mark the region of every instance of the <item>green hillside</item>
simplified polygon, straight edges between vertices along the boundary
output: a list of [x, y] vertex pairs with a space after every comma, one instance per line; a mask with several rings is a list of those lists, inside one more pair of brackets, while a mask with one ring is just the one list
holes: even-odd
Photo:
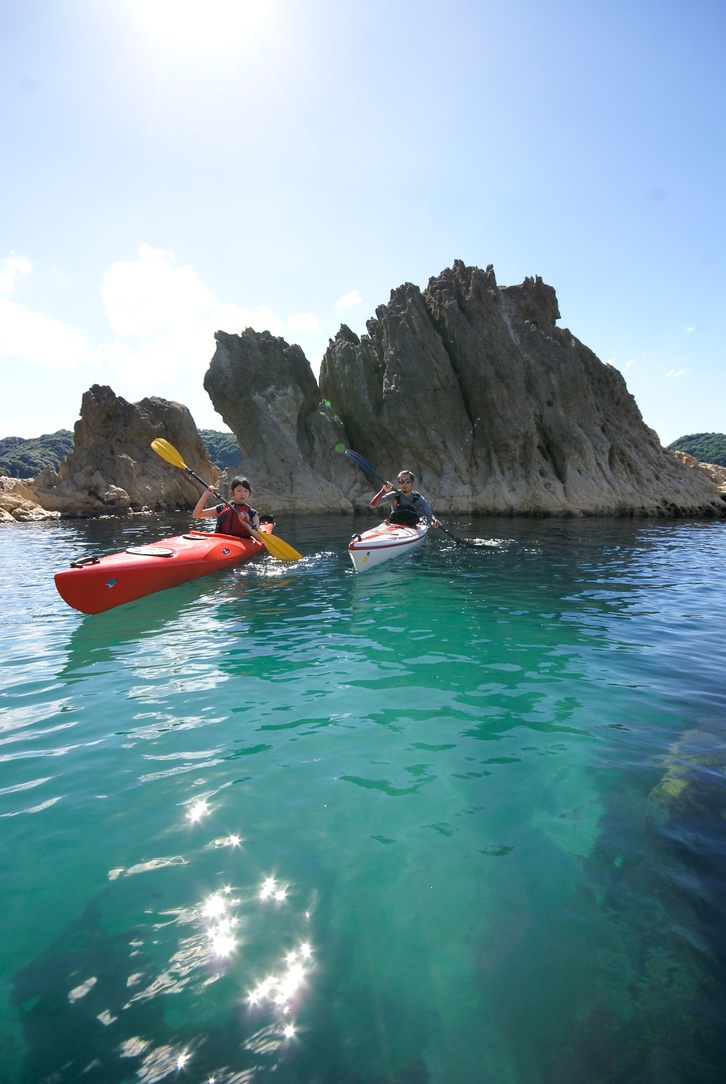
[[12, 436], [0, 439], [0, 474], [16, 478], [26, 479], [33, 478], [49, 465], [56, 471], [61, 461], [73, 448], [73, 433], [68, 430], [61, 430], [51, 434], [44, 434], [39, 437], [27, 439]]
[[[34, 478], [48, 465], [57, 471], [61, 460], [72, 451], [74, 446], [73, 433], [68, 430], [61, 430], [54, 433], [28, 439], [12, 436], [0, 439], [0, 475], [23, 479]], [[235, 437], [231, 434], [212, 430], [199, 430], [211, 461], [221, 470], [238, 465], [243, 458]]]
[[726, 467], [726, 434], [718, 433], [700, 433], [684, 436], [668, 445], [668, 450], [675, 451], [682, 451], [693, 456], [701, 462], [712, 463]]
[[229, 467], [235, 467], [239, 465], [243, 457], [236, 439], [232, 433], [221, 432], [205, 429], [199, 431], [211, 460], [221, 471]]

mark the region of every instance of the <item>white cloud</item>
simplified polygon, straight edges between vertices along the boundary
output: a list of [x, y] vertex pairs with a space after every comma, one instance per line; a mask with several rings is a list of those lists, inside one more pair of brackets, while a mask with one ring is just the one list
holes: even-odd
[[317, 327], [319, 323], [319, 319], [313, 312], [288, 316], [288, 324], [297, 330], [311, 330]]
[[121, 339], [118, 357], [124, 377], [138, 384], [147, 383], [150, 375], [156, 379], [172, 376], [177, 369], [200, 375], [205, 371], [214, 352], [214, 333], [217, 329], [237, 334], [248, 327], [281, 336], [283, 323], [270, 308], [262, 306], [254, 310], [221, 303], [203, 284], [191, 267], [177, 265], [173, 252], [155, 249], [146, 244], [137, 249], [137, 260], [116, 262], [104, 276], [101, 295], [111, 330]]
[[33, 311], [22, 305], [4, 298], [0, 298], [0, 355], [8, 355], [28, 361], [43, 363], [55, 367], [68, 367], [80, 362], [93, 361], [93, 356], [87, 345], [84, 333], [71, 331], [55, 319]]
[[27, 258], [11, 252], [8, 258], [0, 262], [0, 293], [9, 293], [14, 290], [16, 278], [28, 275], [32, 270], [32, 264]]
[[155, 332], [167, 332], [183, 324], [193, 325], [213, 310], [217, 303], [214, 297], [203, 285], [192, 268], [175, 266], [173, 253], [142, 245], [138, 250], [138, 260], [116, 262], [104, 276], [101, 295], [111, 331], [122, 336], [146, 336]]
[[683, 329], [685, 332], [690, 334], [696, 331], [695, 327], [686, 326]]
[[356, 305], [361, 303], [363, 299], [355, 289], [337, 299], [336, 308], [339, 310]]
[[[215, 350], [214, 331], [221, 330], [237, 334], [250, 327], [257, 331], [269, 330], [273, 335], [283, 335], [283, 323], [270, 307], [247, 308], [221, 303], [201, 281], [191, 267], [178, 265], [173, 253], [142, 244], [134, 260], [116, 262], [104, 276], [100, 294], [112, 334], [106, 343], [90, 347], [86, 330], [71, 330], [59, 321], [0, 295], [0, 356], [43, 364], [50, 367], [67, 368], [80, 364], [94, 364], [98, 380], [124, 383], [124, 395], [155, 394], [162, 381], [172, 389], [178, 379], [189, 377], [199, 384]], [[30, 262], [13, 254], [0, 264], [0, 285], [10, 290], [16, 277], [31, 270]]]
[[687, 369], [682, 369], [678, 370], [670, 369], [666, 374], [666, 378], [677, 378], [688, 373], [690, 371]]

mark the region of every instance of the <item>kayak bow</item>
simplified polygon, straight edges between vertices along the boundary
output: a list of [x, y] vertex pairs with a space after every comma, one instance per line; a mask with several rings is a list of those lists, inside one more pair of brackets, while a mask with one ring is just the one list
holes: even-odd
[[[222, 569], [230, 568], [259, 554], [265, 554], [265, 547], [256, 539], [235, 537], [217, 533], [191, 532], [185, 535], [165, 539], [146, 545], [134, 545], [123, 551], [102, 557], [88, 557], [72, 562], [71, 567], [54, 575], [57, 591], [68, 605], [86, 614], [96, 614], [156, 592], [170, 588]], [[268, 525], [263, 525], [263, 530], [269, 530]]]
[[356, 571], [362, 572], [392, 559], [414, 551], [423, 543], [428, 533], [429, 524], [421, 522], [416, 527], [411, 527], [383, 522], [378, 526], [367, 531], [360, 535], [354, 535], [348, 546], [348, 551]]

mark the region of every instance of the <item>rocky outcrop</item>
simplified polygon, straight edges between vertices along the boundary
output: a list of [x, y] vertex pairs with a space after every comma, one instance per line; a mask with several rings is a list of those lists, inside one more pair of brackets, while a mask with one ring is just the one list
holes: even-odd
[[35, 501], [27, 489], [27, 484], [22, 479], [0, 476], [0, 523], [25, 522], [31, 522], [59, 518], [59, 513], [45, 510]]
[[390, 475], [404, 465], [415, 471], [424, 491], [433, 494], [446, 479], [435, 505], [439, 511], [544, 515], [673, 515], [724, 514], [725, 506], [715, 485], [705, 474], [690, 471], [661, 446], [656, 434], [645, 424], [619, 370], [604, 364], [568, 330], [556, 327], [559, 311], [555, 292], [539, 278], [528, 278], [519, 286], [499, 288], [491, 266], [484, 271], [457, 262], [421, 290], [410, 284], [401, 285], [367, 325], [368, 335], [359, 339], [344, 326], [325, 354], [320, 373], [321, 392], [340, 417], [354, 447]]
[[[369, 511], [369, 498], [377, 483], [361, 474], [342, 453], [349, 446], [364, 454], [384, 476], [392, 477], [404, 466], [417, 473], [417, 486], [432, 499], [439, 514], [701, 516], [726, 514], [726, 485], [720, 476], [664, 449], [643, 418], [619, 371], [603, 363], [567, 329], [558, 327], [559, 310], [555, 291], [537, 276], [513, 287], [498, 287], [491, 265], [484, 270], [457, 262], [421, 289], [409, 283], [398, 287], [367, 324], [367, 334], [359, 338], [344, 324], [323, 357], [319, 386], [301, 349], [268, 332], [216, 333], [216, 348], [203, 385], [242, 449], [243, 461], [225, 474], [245, 473], [252, 483], [254, 504], [262, 511], [289, 513]], [[73, 449], [56, 472], [47, 468], [17, 496], [48, 510], [77, 516], [194, 506], [199, 485], [155, 455], [149, 445], [156, 435], [169, 439], [192, 469], [212, 483], [219, 479], [187, 408], [155, 397], [130, 405], [106, 387], [95, 385], [84, 396]]]
[[75, 424], [75, 450], [63, 460], [57, 473], [49, 467], [24, 486], [24, 494], [45, 509], [71, 516], [81, 516], [193, 507], [200, 495], [200, 485], [189, 478], [185, 471], [169, 464], [151, 449], [151, 440], [163, 436], [177, 449], [188, 466], [210, 482], [216, 482], [220, 473], [210, 461], [189, 410], [180, 404], [154, 397], [132, 404], [117, 396], [109, 387], [95, 385], [83, 396], [80, 420]]
[[217, 347], [203, 383], [217, 411], [235, 435], [245, 457], [238, 471], [228, 470], [227, 475], [242, 473], [250, 478], [256, 508], [270, 508], [273, 502], [275, 512], [351, 511], [352, 506], [347, 494], [352, 484], [352, 473], [342, 453], [347, 444], [346, 434], [340, 421], [321, 398], [316, 380], [302, 350], [281, 338], [248, 329], [240, 335], [216, 332]]
[[706, 474], [716, 486], [726, 501], [726, 467], [713, 463], [701, 462], [691, 455], [681, 451], [675, 451], [676, 458], [690, 468], [699, 470]]

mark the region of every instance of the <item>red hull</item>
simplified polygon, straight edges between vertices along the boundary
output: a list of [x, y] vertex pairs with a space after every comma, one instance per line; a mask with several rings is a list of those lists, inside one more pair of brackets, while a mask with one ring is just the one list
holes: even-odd
[[96, 614], [156, 592], [170, 588], [222, 569], [230, 568], [265, 551], [265, 547], [254, 538], [244, 539], [221, 534], [191, 532], [186, 535], [160, 540], [149, 545], [134, 546], [124, 551], [99, 558], [87, 558], [77, 562], [69, 569], [56, 573], [54, 578], [59, 595], [72, 607], [86, 614]]

